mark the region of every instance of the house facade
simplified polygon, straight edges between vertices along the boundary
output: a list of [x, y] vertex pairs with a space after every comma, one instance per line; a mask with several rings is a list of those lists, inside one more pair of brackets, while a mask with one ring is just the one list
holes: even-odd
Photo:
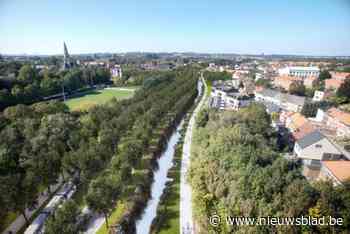
[[336, 129], [336, 135], [339, 137], [349, 137], [350, 135], [350, 113], [345, 112], [333, 107], [325, 111], [321, 109], [318, 109], [317, 114], [315, 119], [320, 122], [322, 122], [326, 125], [331, 128]]
[[301, 97], [299, 96], [282, 93], [278, 91], [270, 89], [264, 89], [260, 91], [255, 91], [255, 99], [257, 102], [268, 103], [272, 103], [278, 106], [282, 109], [288, 111], [296, 112], [300, 112], [305, 102], [305, 97]]
[[344, 83], [346, 79], [350, 79], [350, 73], [344, 72], [330, 72], [332, 78], [330, 79], [326, 79], [325, 82], [325, 89], [330, 90], [336, 90]]
[[289, 67], [282, 68], [278, 70], [278, 71], [280, 75], [284, 75], [300, 77], [307, 78], [305, 77], [313, 76], [318, 77], [320, 73], [320, 69], [317, 67], [312, 67], [294, 66], [287, 66]]
[[331, 141], [318, 131], [317, 130], [308, 134], [302, 138], [297, 141], [294, 146], [294, 153], [298, 158], [302, 160], [304, 165], [316, 168], [321, 168], [321, 161], [326, 160], [338, 160], [342, 159], [342, 153]]
[[339, 185], [343, 185], [344, 183], [345, 182], [350, 180], [350, 161], [345, 161], [342, 160], [338, 161], [322, 161], [322, 166], [320, 172], [319, 179], [322, 180], [330, 180], [333, 184], [335, 186]]

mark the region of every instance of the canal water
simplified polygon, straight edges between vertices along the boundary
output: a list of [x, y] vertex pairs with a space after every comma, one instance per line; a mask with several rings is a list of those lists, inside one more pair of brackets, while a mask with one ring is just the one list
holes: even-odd
[[167, 176], [169, 170], [173, 165], [174, 151], [175, 153], [175, 146], [180, 139], [180, 135], [179, 131], [181, 130], [183, 125], [183, 121], [181, 121], [176, 130], [171, 136], [169, 140], [165, 151], [163, 152], [158, 160], [158, 166], [159, 164], [158, 170], [154, 172], [154, 180], [151, 187], [151, 198], [148, 202], [144, 212], [141, 217], [136, 223], [136, 234], [149, 234], [151, 224], [156, 215], [157, 208], [162, 194], [165, 188], [166, 183], [169, 179]]

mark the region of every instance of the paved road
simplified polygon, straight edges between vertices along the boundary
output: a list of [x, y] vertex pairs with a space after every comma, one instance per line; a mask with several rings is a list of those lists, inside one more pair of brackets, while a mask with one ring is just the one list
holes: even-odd
[[26, 229], [24, 234], [26, 234], [44, 233], [44, 231], [45, 227], [44, 227], [46, 219], [48, 218], [49, 214], [52, 214], [59, 206], [59, 205], [64, 203], [72, 197], [76, 190], [76, 186], [71, 182], [70, 181], [63, 184], [63, 185], [55, 194], [49, 202], [41, 212], [34, 220], [28, 228]]
[[[4, 232], [3, 230], [3, 234], [11, 233], [16, 233], [24, 226], [26, 222], [23, 216], [24, 215], [19, 215], [11, 224], [11, 225], [6, 228]], [[43, 193], [41, 193], [37, 199], [37, 208], [32, 210], [26, 209], [25, 214], [26, 212], [26, 217], [29, 219], [43, 204], [50, 196], [47, 191], [46, 189]], [[51, 186], [51, 191], [54, 191], [62, 184], [62, 180], [60, 179], [59, 183], [56, 184]]]
[[82, 212], [84, 214], [92, 214], [92, 216], [86, 229], [85, 234], [92, 234], [96, 233], [105, 222], [105, 219], [103, 215], [102, 214], [98, 214], [94, 213], [87, 208], [89, 207], [85, 207]]
[[106, 87], [108, 88], [104, 88], [107, 89], [113, 90], [128, 91], [136, 91], [136, 88], [125, 88], [111, 87]]
[[[195, 124], [195, 119], [203, 104], [206, 98], [206, 90], [207, 88], [203, 78], [202, 73], [201, 76], [202, 83], [205, 87], [204, 95], [195, 109], [191, 117], [186, 131], [183, 148], [183, 152], [181, 166], [180, 194], [180, 234], [190, 234], [194, 233], [194, 230], [192, 214], [192, 202], [191, 189], [190, 185], [187, 181], [186, 175], [189, 168], [190, 161], [190, 157], [192, 138], [193, 129]], [[203, 85], [199, 90], [203, 91]]]

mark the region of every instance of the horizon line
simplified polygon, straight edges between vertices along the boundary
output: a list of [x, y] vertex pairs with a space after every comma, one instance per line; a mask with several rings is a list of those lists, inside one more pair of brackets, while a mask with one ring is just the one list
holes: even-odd
[[[92, 52], [74, 53], [70, 53], [71, 56], [81, 55], [104, 54], [126, 54], [130, 53], [153, 54], [197, 54], [220, 55], [225, 55], [248, 56], [257, 56], [261, 57], [266, 56], [284, 56], [307, 57], [350, 57], [350, 55], [322, 55], [320, 54], [316, 55], [308, 54], [304, 54], [300, 53], [300, 54], [277, 53], [246, 53], [224, 52], [202, 52], [184, 51], [178, 52], [180, 51], [165, 52], [167, 51], [155, 51], [157, 52], [151, 51], [127, 51], [123, 52]], [[63, 56], [63, 53], [58, 53], [60, 54], [54, 53], [19, 53], [0, 53], [1, 56]]]

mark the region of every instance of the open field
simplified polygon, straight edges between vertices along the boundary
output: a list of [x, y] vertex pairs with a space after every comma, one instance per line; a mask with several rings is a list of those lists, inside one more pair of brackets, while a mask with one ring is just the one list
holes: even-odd
[[132, 97], [136, 88], [130, 88], [124, 89], [112, 88], [110, 89], [96, 90], [92, 90], [81, 93], [78, 94], [73, 97], [65, 102], [70, 109], [70, 110], [74, 111], [79, 110], [86, 110], [93, 106], [100, 104], [103, 104], [115, 97], [115, 98], [120, 99], [124, 99]]

